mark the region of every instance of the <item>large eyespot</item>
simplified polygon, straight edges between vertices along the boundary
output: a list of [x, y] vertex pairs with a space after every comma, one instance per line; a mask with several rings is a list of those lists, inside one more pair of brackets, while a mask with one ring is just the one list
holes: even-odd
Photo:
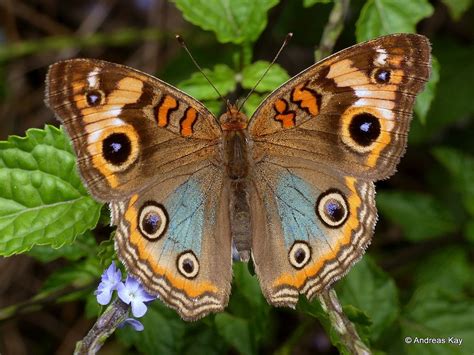
[[119, 166], [125, 163], [129, 158], [132, 152], [132, 144], [129, 138], [126, 133], [119, 132], [117, 133], [113, 133], [106, 137], [102, 142], [102, 149], [103, 157], [110, 163], [116, 166]]
[[306, 242], [302, 241], [296, 241], [290, 249], [289, 254], [289, 260], [291, 265], [297, 269], [301, 269], [310, 261], [311, 257], [311, 250], [309, 246]]
[[344, 224], [347, 219], [349, 215], [348, 203], [345, 197], [342, 192], [336, 189], [330, 189], [320, 195], [316, 203], [316, 213], [319, 219], [327, 226], [331, 228], [337, 228]]
[[358, 145], [364, 147], [368, 147], [380, 136], [381, 130], [379, 119], [373, 115], [368, 113], [359, 113], [361, 114], [354, 115], [351, 120], [349, 126], [349, 130], [350, 138]]
[[386, 84], [390, 82], [390, 79], [391, 75], [390, 70], [385, 69], [381, 68], [378, 68], [374, 70], [373, 74], [373, 78], [377, 84]]
[[104, 97], [104, 93], [100, 90], [89, 90], [91, 91], [87, 91], [85, 94], [86, 101], [89, 106], [93, 107], [97, 106], [103, 102]]
[[141, 208], [138, 214], [138, 225], [140, 233], [146, 238], [153, 241], [157, 240], [165, 234], [168, 225], [169, 219], [166, 211], [163, 205], [157, 203], [153, 201], [147, 201]]
[[177, 263], [177, 267], [179, 272], [185, 277], [189, 279], [193, 279], [198, 275], [199, 271], [199, 263], [197, 258], [192, 251], [185, 251], [178, 256]]

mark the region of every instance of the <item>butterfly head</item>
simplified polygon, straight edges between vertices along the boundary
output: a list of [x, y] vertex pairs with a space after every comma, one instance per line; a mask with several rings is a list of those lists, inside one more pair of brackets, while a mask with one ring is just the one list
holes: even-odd
[[244, 130], [247, 126], [247, 121], [248, 121], [247, 117], [244, 113], [240, 112], [237, 106], [232, 104], [228, 105], [228, 109], [225, 113], [220, 116], [219, 120], [222, 130], [226, 131], [239, 130]]

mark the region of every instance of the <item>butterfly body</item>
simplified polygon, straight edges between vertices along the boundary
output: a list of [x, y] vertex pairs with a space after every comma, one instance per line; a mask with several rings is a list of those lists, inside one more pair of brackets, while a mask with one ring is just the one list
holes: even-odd
[[377, 217], [374, 182], [392, 175], [405, 149], [408, 129], [415, 98], [430, 75], [430, 45], [425, 37], [409, 33], [382, 37], [341, 51], [312, 66], [288, 81], [266, 98], [249, 120], [233, 106], [217, 120], [202, 104], [168, 84], [134, 69], [98, 60], [78, 59], [60, 62], [51, 66], [48, 74], [46, 100], [71, 136], [82, 178], [95, 198], [110, 203], [113, 224], [117, 225], [115, 242], [118, 255], [130, 273], [139, 279], [148, 291], [157, 295], [185, 319], [192, 320], [223, 309], [228, 301], [232, 276], [232, 254], [243, 260], [252, 259], [264, 296], [273, 305], [294, 307], [301, 293], [310, 299], [344, 275], [363, 254], [371, 239]]

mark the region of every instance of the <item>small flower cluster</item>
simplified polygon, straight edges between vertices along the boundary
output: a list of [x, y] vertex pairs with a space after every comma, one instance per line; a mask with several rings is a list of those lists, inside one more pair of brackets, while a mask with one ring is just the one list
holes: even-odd
[[[95, 293], [96, 294], [97, 302], [102, 305], [106, 305], [110, 303], [112, 297], [113, 291], [117, 291], [119, 298], [125, 303], [131, 305], [131, 308], [133, 316], [138, 318], [143, 316], [147, 310], [147, 306], [145, 303], [155, 300], [156, 298], [145, 291], [139, 282], [131, 276], [127, 276], [125, 283], [121, 281], [122, 277], [121, 271], [116, 266], [113, 261], [112, 264], [102, 273], [101, 281]], [[130, 324], [135, 330], [139, 331], [143, 330], [143, 325], [135, 319], [129, 318], [124, 321], [124, 324]]]

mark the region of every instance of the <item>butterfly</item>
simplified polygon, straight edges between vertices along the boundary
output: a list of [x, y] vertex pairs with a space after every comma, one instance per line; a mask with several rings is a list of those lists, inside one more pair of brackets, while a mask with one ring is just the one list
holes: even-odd
[[431, 68], [430, 43], [426, 37], [414, 34], [393, 34], [347, 48], [315, 64], [289, 80], [265, 98], [250, 119], [231, 104], [218, 119], [198, 101], [163, 81], [132, 68], [95, 59], [75, 59], [58, 62], [50, 66], [46, 81], [46, 104], [53, 110], [72, 140], [81, 176], [89, 191], [97, 200], [110, 203], [113, 224], [117, 226], [115, 240], [117, 254], [131, 275], [139, 279], [147, 291], [157, 296], [186, 320], [193, 320], [224, 309], [228, 302], [231, 289], [233, 254], [244, 261], [252, 260], [265, 298], [271, 305], [295, 307], [300, 293], [311, 299], [343, 276], [361, 258], [371, 239], [377, 218], [374, 183], [393, 174], [404, 151], [415, 99], [429, 77]]

